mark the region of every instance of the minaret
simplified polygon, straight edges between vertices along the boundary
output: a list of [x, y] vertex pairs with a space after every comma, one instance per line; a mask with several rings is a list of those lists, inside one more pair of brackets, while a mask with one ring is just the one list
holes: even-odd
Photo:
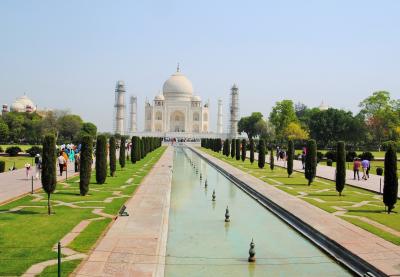
[[217, 132], [218, 134], [222, 134], [223, 132], [223, 120], [222, 103], [222, 99], [218, 99], [218, 106], [217, 123]]
[[231, 95], [230, 114], [230, 137], [235, 139], [238, 135], [238, 124], [239, 118], [238, 120], [239, 114], [239, 94], [238, 87], [234, 84], [231, 89]]
[[130, 99], [130, 118], [129, 133], [132, 134], [136, 132], [137, 132], [137, 97], [135, 96], [131, 96]]
[[115, 94], [115, 106], [114, 104], [115, 110], [115, 133], [117, 134], [124, 135], [125, 133], [125, 103], [125, 89], [124, 82], [120, 80], [118, 80], [116, 85]]

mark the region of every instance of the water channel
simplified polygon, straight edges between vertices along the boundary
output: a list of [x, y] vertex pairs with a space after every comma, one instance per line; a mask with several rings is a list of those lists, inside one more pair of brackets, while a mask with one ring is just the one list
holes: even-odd
[[[165, 275], [169, 277], [186, 276], [353, 276], [349, 272], [306, 239], [250, 197], [189, 149], [176, 147], [174, 158], [174, 167], [172, 187]], [[255, 243], [256, 263], [247, 263], [249, 244], [253, 238]], [[225, 223], [225, 210], [228, 205], [231, 217], [229, 223]], [[216, 201], [212, 201], [213, 190], [215, 190]], [[207, 179], [208, 188], [204, 186]]]

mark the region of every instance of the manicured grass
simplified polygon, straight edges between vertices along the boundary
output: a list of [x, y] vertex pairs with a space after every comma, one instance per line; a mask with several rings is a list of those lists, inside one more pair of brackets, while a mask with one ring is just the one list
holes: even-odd
[[41, 145], [24, 145], [15, 144], [11, 145], [0, 145], [1, 149], [2, 148], [5, 152], [8, 147], [16, 146], [18, 147], [24, 152], [28, 149], [32, 147], [33, 146], [40, 146], [41, 148]]
[[[335, 182], [324, 179], [318, 178], [309, 187], [303, 173], [295, 172], [289, 179], [285, 168], [276, 167], [272, 172], [267, 164], [264, 169], [259, 169], [255, 161], [252, 165], [248, 159], [244, 162], [233, 159], [207, 149], [202, 148], [203, 151], [232, 165], [258, 178], [275, 187], [299, 198], [330, 213], [336, 212], [341, 208], [347, 210], [344, 214], [365, 218], [384, 225], [400, 232], [400, 208], [397, 206], [392, 214], [385, 213], [381, 195], [357, 188], [346, 185], [341, 197], [335, 190]], [[400, 237], [385, 231], [358, 218], [354, 218], [343, 216], [340, 217], [362, 228], [395, 244], [400, 245]]]
[[8, 171], [10, 167], [11, 169], [13, 166], [14, 162], [17, 169], [19, 169], [24, 168], [26, 163], [30, 163], [32, 166], [34, 163], [34, 158], [25, 156], [10, 157], [8, 156], [0, 156], [0, 160], [5, 161], [6, 163], [5, 171]]
[[[367, 151], [370, 152], [373, 154], [374, 158], [384, 158], [385, 155], [385, 151]], [[331, 151], [329, 150], [324, 149], [322, 150], [318, 149], [318, 151], [322, 152], [324, 155], [327, 151]], [[361, 154], [366, 151], [356, 151], [357, 155]], [[299, 151], [298, 149], [297, 152]]]
[[[43, 261], [56, 258], [57, 254], [51, 249], [54, 245], [84, 219], [98, 218], [101, 217], [92, 213], [94, 207], [105, 207], [103, 211], [111, 215], [116, 215], [122, 204], [127, 201], [140, 182], [166, 149], [162, 147], [149, 154], [142, 160], [134, 164], [127, 162], [125, 169], [117, 168], [116, 177], [108, 177], [105, 184], [101, 185], [95, 184], [95, 177], [93, 172], [89, 190], [89, 195], [85, 196], [79, 196], [79, 185], [77, 177], [69, 179], [67, 183], [59, 183], [55, 192], [52, 196], [52, 207], [55, 214], [47, 216], [46, 195], [40, 192], [34, 196], [29, 195], [0, 207], [0, 276], [7, 275], [21, 275], [33, 264]], [[103, 220], [91, 222], [88, 227], [69, 245], [63, 245], [63, 247], [69, 247], [86, 252], [94, 245], [98, 238], [106, 228], [111, 220], [103, 218]], [[18, 206], [28, 206], [18, 211], [2, 213]], [[107, 198], [119, 196], [110, 202], [102, 202]], [[77, 208], [67, 206], [63, 203], [73, 203]], [[132, 177], [133, 181], [130, 185], [125, 182]], [[36, 201], [38, 196], [44, 197], [40, 201]], [[81, 201], [98, 201], [96, 202], [83, 202]], [[118, 196], [114, 193], [118, 191]]]
[[[371, 161], [371, 167], [370, 174], [376, 174], [376, 169], [379, 167], [384, 169], [384, 161]], [[346, 162], [346, 168], [350, 170], [352, 170], [353, 166], [353, 162]], [[399, 178], [400, 176], [400, 161], [398, 161], [397, 164], [397, 171]], [[325, 160], [324, 161], [319, 163], [322, 165], [327, 165]], [[336, 162], [332, 162], [332, 167], [334, 167], [336, 166]], [[362, 167], [360, 170], [360, 179], [362, 175]]]
[[[66, 277], [69, 276], [80, 263], [83, 260], [74, 260], [72, 261], [65, 261], [61, 263], [61, 275], [62, 277]], [[57, 265], [53, 265], [46, 268], [41, 274], [37, 275], [37, 277], [52, 277], [57, 276], [58, 271], [58, 267]]]

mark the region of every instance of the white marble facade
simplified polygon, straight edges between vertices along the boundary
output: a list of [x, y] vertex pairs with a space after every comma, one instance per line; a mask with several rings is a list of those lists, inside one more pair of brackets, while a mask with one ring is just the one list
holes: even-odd
[[180, 72], [178, 67], [176, 72], [167, 80], [164, 83], [162, 92], [154, 98], [153, 103], [146, 101], [145, 106], [145, 126], [144, 131], [147, 132], [166, 133], [167, 132], [200, 134], [209, 133], [209, 107], [208, 103], [202, 104], [201, 97], [194, 95], [193, 87], [191, 81], [184, 75]]

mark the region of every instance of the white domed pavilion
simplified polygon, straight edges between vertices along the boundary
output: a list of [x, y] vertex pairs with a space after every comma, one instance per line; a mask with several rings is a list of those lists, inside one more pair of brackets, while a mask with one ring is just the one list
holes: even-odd
[[22, 96], [17, 98], [10, 108], [12, 112], [32, 112], [36, 111], [36, 107], [32, 100], [30, 99], [25, 95]]
[[195, 95], [191, 81], [184, 75], [180, 71], [178, 66], [177, 71], [173, 74], [164, 83], [162, 93], [154, 98], [153, 104], [146, 102], [145, 109], [145, 132], [174, 132], [197, 133], [209, 133], [209, 117], [208, 104], [203, 105], [200, 97]]

